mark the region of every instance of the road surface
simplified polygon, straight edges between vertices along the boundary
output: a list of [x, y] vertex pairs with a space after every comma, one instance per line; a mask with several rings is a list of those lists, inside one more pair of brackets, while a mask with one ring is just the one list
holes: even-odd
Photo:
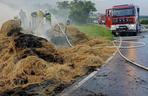
[[[133, 65], [126, 61], [118, 54], [110, 61], [110, 62], [103, 67], [91, 78], [86, 81], [81, 85], [78, 86], [80, 87], [76, 87], [76, 85], [77, 83], [68, 88], [61, 93], [60, 96], [148, 96], [148, 71], [144, 70]], [[138, 41], [145, 42], [146, 44], [146, 46], [141, 48], [127, 49], [122, 49], [122, 53], [132, 60], [141, 64], [148, 67], [148, 58], [147, 60], [148, 54], [148, 50], [147, 52], [148, 46], [148, 33], [143, 33], [141, 34], [142, 38], [137, 38], [132, 40], [134, 41]], [[129, 44], [127, 45], [131, 45], [133, 44]], [[144, 35], [144, 39], [143, 37]]]

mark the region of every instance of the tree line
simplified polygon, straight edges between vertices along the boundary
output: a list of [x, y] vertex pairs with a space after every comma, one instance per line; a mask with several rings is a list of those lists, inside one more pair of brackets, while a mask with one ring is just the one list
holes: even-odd
[[96, 4], [90, 1], [84, 0], [76, 0], [70, 1], [66, 0], [64, 1], [57, 2], [57, 8], [61, 10], [63, 9], [64, 10], [69, 10], [69, 14], [68, 18], [76, 23], [87, 23], [87, 22], [89, 18], [90, 14], [96, 11], [95, 5]]

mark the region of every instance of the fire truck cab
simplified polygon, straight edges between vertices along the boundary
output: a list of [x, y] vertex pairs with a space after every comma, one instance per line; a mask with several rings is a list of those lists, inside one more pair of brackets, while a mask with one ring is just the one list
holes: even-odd
[[137, 35], [137, 34], [140, 30], [139, 16], [140, 10], [138, 6], [132, 5], [126, 4], [128, 5], [122, 5], [114, 6], [111, 8], [106, 10], [106, 27], [107, 27], [111, 30], [114, 35], [128, 34]]

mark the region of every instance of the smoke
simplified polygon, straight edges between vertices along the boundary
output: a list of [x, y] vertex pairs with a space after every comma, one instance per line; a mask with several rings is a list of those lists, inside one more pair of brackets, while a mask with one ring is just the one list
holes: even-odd
[[[25, 31], [22, 32], [26, 33], [24, 32], [31, 34], [41, 37], [45, 38], [50, 41], [53, 35], [53, 34], [52, 30], [55, 25], [57, 25], [57, 23], [65, 23], [68, 16], [69, 10], [61, 10], [56, 8], [56, 0], [8, 0], [1, 0], [0, 3], [0, 9], [7, 10], [0, 13], [0, 21], [1, 25], [4, 21], [14, 18], [14, 16], [19, 16], [22, 22], [22, 26]], [[50, 12], [52, 15], [51, 19], [52, 17], [51, 23], [44, 18], [32, 18], [31, 15], [32, 12], [38, 11], [40, 10], [44, 11], [46, 10], [50, 11]], [[25, 15], [24, 16], [20, 16], [20, 12], [21, 8], [25, 13]]]
[[29, 11], [30, 9], [31, 11], [37, 8], [38, 6], [38, 8], [43, 5], [47, 4], [51, 6], [56, 6], [56, 0], [1, 0], [0, 2], [5, 4], [8, 5], [10, 5], [8, 6], [16, 9], [25, 9]]
[[[68, 16], [68, 10], [57, 10], [56, 6], [57, 8], [56, 2], [58, 1], [62, 1], [60, 0], [0, 0], [0, 3], [6, 6], [8, 6], [10, 11], [6, 11], [8, 12], [6, 13], [12, 13], [13, 16], [14, 14], [15, 13], [16, 15], [16, 12], [14, 12], [14, 10], [18, 10], [17, 11], [22, 9], [26, 11], [27, 15], [29, 16], [31, 12], [42, 9], [43, 10], [47, 9], [51, 11], [51, 13], [57, 16], [60, 21], [65, 21], [65, 20]], [[8, 9], [6, 7], [2, 6], [0, 6], [0, 8], [6, 10], [4, 9]], [[10, 15], [8, 14], [8, 15], [6, 14], [5, 18], [6, 17], [10, 17]], [[3, 12], [0, 14], [0, 15], [4, 13]]]
[[0, 10], [1, 8], [0, 17], [0, 28], [2, 24], [6, 21], [10, 19], [15, 18], [13, 17], [19, 15], [17, 14], [18, 12], [18, 10], [12, 8], [7, 5], [6, 5], [2, 3], [0, 3]]

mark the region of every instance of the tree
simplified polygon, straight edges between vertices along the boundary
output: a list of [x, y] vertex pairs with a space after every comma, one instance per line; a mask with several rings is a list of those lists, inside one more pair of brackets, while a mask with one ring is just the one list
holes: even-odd
[[57, 2], [57, 7], [60, 9], [68, 9], [70, 6], [69, 1], [63, 1], [61, 2]]
[[143, 24], [148, 24], [148, 19], [143, 19], [143, 21], [142, 19], [140, 23]]
[[90, 12], [91, 13], [95, 11], [96, 11], [95, 4], [90, 1], [82, 0], [74, 0], [69, 3], [68, 1], [66, 1], [58, 2], [58, 8], [62, 9], [60, 8], [66, 9], [66, 8], [70, 9], [69, 14], [70, 14], [69, 17], [71, 20], [76, 22], [77, 23], [86, 23], [88, 20]]

